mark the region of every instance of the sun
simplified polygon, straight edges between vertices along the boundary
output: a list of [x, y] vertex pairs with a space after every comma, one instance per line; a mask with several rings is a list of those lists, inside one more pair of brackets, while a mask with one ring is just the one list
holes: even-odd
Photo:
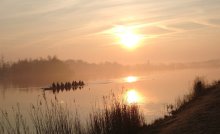
[[140, 99], [140, 95], [134, 90], [130, 90], [126, 92], [125, 97], [126, 101], [130, 104], [139, 103], [141, 98]]
[[115, 29], [114, 32], [115, 34], [118, 38], [119, 43], [127, 48], [132, 49], [130, 48], [135, 48], [139, 43], [141, 40], [141, 35], [138, 34], [134, 32], [134, 29], [130, 27], [120, 26], [118, 26], [113, 29]]

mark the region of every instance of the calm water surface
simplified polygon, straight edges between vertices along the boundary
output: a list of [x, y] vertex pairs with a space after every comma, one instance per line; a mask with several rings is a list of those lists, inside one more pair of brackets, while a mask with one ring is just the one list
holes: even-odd
[[177, 98], [189, 93], [193, 83], [194, 79], [198, 76], [204, 77], [205, 80], [209, 82], [220, 79], [220, 69], [198, 69], [196, 70], [183, 70], [179, 71], [159, 72], [152, 73], [148, 75], [142, 76], [129, 75], [121, 78], [110, 79], [106, 79], [94, 80], [86, 81], [86, 85], [83, 89], [79, 90], [73, 90], [60, 92], [55, 94], [49, 90], [45, 92], [39, 87], [16, 88], [12, 86], [11, 88], [5, 88], [0, 85], [0, 108], [5, 109], [9, 111], [18, 104], [19, 104], [22, 112], [27, 116], [31, 106], [31, 104], [36, 104], [37, 100], [41, 99], [44, 92], [46, 95], [47, 99], [54, 99], [56, 94], [59, 101], [62, 105], [66, 105], [71, 111], [75, 111], [76, 106], [80, 114], [82, 119], [87, 118], [92, 109], [96, 105], [102, 106], [103, 96], [108, 96], [113, 93], [126, 100], [128, 103], [133, 102], [137, 102], [144, 113], [148, 122], [152, 121], [166, 113], [165, 106], [167, 104], [174, 103]]

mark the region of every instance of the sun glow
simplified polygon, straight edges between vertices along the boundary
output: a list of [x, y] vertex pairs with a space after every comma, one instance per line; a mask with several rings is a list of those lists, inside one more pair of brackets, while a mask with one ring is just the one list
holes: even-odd
[[127, 91], [125, 95], [125, 100], [126, 98], [127, 103], [131, 104], [135, 103], [139, 103], [141, 100], [141, 98], [137, 91], [136, 91], [132, 89], [132, 90]]
[[138, 77], [132, 76], [127, 76], [129, 77], [125, 77], [125, 82], [130, 83], [132, 83], [138, 81]]
[[141, 35], [138, 34], [134, 32], [134, 29], [129, 27], [122, 26], [118, 26], [113, 29], [115, 29], [114, 32], [117, 37], [118, 37], [119, 43], [126, 47], [127, 48], [132, 49], [130, 48], [135, 48], [141, 40], [142, 39]]

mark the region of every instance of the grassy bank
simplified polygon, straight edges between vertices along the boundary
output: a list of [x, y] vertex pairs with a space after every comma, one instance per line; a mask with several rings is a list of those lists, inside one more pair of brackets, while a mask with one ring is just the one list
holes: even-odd
[[210, 84], [208, 84], [204, 81], [200, 79], [196, 79], [194, 83], [194, 85], [190, 94], [186, 95], [181, 99], [177, 99], [176, 104], [168, 105], [167, 107], [168, 111], [168, 115], [166, 115], [162, 118], [158, 119], [152, 124], [142, 127], [142, 131], [138, 134], [172, 134], [170, 133], [179, 134], [219, 134], [220, 130], [220, 81], [216, 81]]

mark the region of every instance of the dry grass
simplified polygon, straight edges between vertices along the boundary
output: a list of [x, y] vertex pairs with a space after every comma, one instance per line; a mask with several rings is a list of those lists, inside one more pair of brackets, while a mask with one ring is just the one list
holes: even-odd
[[43, 101], [39, 101], [41, 102], [36, 105], [32, 105], [32, 108], [30, 113], [34, 128], [35, 131], [34, 132], [38, 134], [82, 134], [82, 126], [78, 117], [77, 112], [75, 113], [70, 113], [66, 106], [62, 106], [55, 97], [55, 101], [48, 101], [44, 94], [43, 99]]
[[216, 81], [210, 84], [207, 84], [204, 80], [200, 79], [197, 78], [194, 83], [191, 93], [189, 95], [185, 95], [182, 99], [178, 99], [178, 101], [173, 105], [168, 105], [169, 109], [168, 113], [170, 114], [164, 116], [164, 118], [157, 119], [154, 123], [147, 126], [143, 127], [141, 132], [139, 133], [141, 134], [154, 133], [171, 134], [169, 133], [182, 134], [191, 133], [202, 134], [207, 133], [218, 134], [220, 131], [220, 106], [219, 108], [220, 102], [220, 81]]
[[37, 134], [133, 134], [138, 132], [141, 127], [146, 123], [143, 116], [139, 110], [139, 107], [135, 104], [128, 105], [115, 99], [114, 101], [108, 101], [113, 103], [107, 104], [105, 99], [103, 104], [104, 104], [102, 108], [95, 109], [90, 115], [86, 125], [83, 125], [80, 119], [80, 115], [77, 112], [77, 108], [75, 113], [70, 113], [67, 107], [60, 104], [56, 98], [55, 101], [50, 101], [45, 97], [47, 96], [43, 95], [43, 100], [38, 101], [36, 105], [32, 105], [30, 112], [30, 118], [32, 124], [28, 124], [23, 117], [18, 106], [18, 110], [14, 110], [15, 117], [11, 119], [7, 112], [1, 111], [0, 130], [0, 134], [32, 134], [30, 133]]
[[[0, 133], [3, 134], [30, 134], [29, 126], [28, 126], [26, 121], [20, 111], [19, 105], [18, 104], [16, 108], [12, 108], [14, 115], [10, 118], [8, 112], [3, 110], [0, 111], [1, 112], [0, 115]], [[12, 118], [12, 121], [11, 119]]]
[[179, 112], [183, 110], [186, 105], [194, 99], [195, 99], [200, 96], [204, 94], [204, 92], [208, 89], [206, 88], [213, 86], [211, 85], [215, 85], [216, 84], [212, 84], [210, 85], [205, 82], [205, 80], [199, 77], [197, 77], [194, 81], [194, 83], [192, 89], [190, 93], [185, 95], [181, 98], [180, 97], [176, 99], [176, 103], [175, 104], [171, 104], [167, 105], [167, 108], [168, 116], [170, 116], [174, 115]]
[[129, 105], [122, 102], [120, 102], [115, 99], [110, 104], [104, 103], [104, 109], [102, 110], [93, 112], [90, 116], [90, 119], [88, 123], [87, 132], [89, 134], [134, 134], [138, 132], [141, 127], [145, 124], [145, 120], [143, 114], [141, 113], [137, 104], [131, 104]]

